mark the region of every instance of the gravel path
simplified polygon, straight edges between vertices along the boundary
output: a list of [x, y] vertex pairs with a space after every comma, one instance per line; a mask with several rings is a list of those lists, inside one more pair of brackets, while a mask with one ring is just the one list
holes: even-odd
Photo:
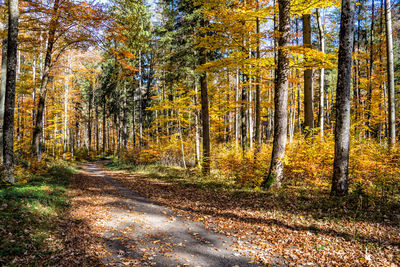
[[88, 166], [85, 170], [94, 176], [104, 179], [118, 190], [119, 197], [114, 202], [106, 203], [111, 216], [102, 222], [106, 230], [104, 235], [108, 248], [109, 255], [102, 260], [105, 265], [128, 266], [208, 266], [260, 266], [251, 262], [250, 255], [256, 251], [236, 251], [237, 240], [206, 230], [201, 223], [186, 220], [182, 217], [176, 216], [167, 208], [161, 206], [156, 203], [140, 197], [97, 169], [97, 162]]

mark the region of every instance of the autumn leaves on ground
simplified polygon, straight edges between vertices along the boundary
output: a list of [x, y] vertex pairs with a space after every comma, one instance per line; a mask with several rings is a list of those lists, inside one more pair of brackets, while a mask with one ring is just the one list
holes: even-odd
[[[293, 186], [274, 192], [257, 191], [230, 186], [228, 180], [212, 181], [182, 169], [152, 165], [137, 166], [120, 164], [116, 161], [101, 161], [98, 165], [102, 172], [132, 192], [172, 210], [173, 214], [202, 224], [212, 232], [220, 233], [233, 239], [236, 251], [248, 258], [249, 263], [269, 264], [306, 264], [395, 266], [399, 263], [400, 244], [399, 225], [400, 219], [391, 213], [378, 212], [386, 207], [363, 206], [360, 195], [354, 194], [345, 199], [331, 198], [329, 194], [296, 190]], [[0, 191], [2, 203], [0, 211], [2, 241], [0, 251], [2, 265], [30, 265], [87, 266], [120, 264], [138, 266], [150, 266], [158, 261], [154, 254], [165, 248], [157, 247], [152, 250], [135, 251], [138, 242], [123, 236], [130, 230], [126, 227], [114, 233], [116, 240], [124, 239], [135, 256], [125, 256], [110, 246], [110, 238], [105, 236], [107, 229], [104, 225], [113, 220], [110, 203], [115, 203], [124, 198], [115, 187], [102, 177], [88, 171], [88, 163], [81, 165], [83, 169], [73, 168], [60, 162], [53, 164], [30, 179], [29, 183]], [[148, 242], [156, 244], [163, 238], [157, 237]], [[170, 244], [167, 251], [173, 251], [178, 244]], [[121, 223], [130, 223], [126, 219], [122, 218]]]

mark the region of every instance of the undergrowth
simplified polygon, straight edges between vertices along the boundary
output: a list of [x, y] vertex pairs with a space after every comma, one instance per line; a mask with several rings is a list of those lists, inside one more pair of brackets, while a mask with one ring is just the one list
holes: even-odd
[[16, 169], [16, 177], [17, 185], [11, 186], [3, 185], [0, 189], [0, 265], [20, 265], [23, 260], [25, 264], [34, 265], [45, 257], [49, 257], [50, 255], [63, 248], [57, 242], [55, 235], [57, 225], [65, 213], [69, 205], [67, 194], [69, 179], [77, 170], [60, 161], [58, 162], [27, 163], [18, 165]]
[[[108, 168], [123, 169], [146, 174], [148, 177], [182, 185], [215, 190], [232, 190], [233, 194], [240, 196], [241, 192], [252, 194], [275, 195], [284, 203], [293, 204], [300, 210], [329, 210], [335, 217], [345, 214], [352, 218], [367, 219], [372, 216], [374, 220], [383, 221], [387, 220], [396, 221], [400, 214], [400, 149], [387, 150], [379, 143], [368, 140], [352, 140], [350, 159], [350, 191], [348, 196], [344, 198], [335, 198], [330, 196], [330, 186], [332, 177], [334, 144], [332, 136], [321, 140], [318, 136], [305, 140], [299, 138], [292, 143], [288, 145], [285, 161], [285, 178], [281, 190], [271, 191], [263, 191], [259, 186], [268, 172], [272, 145], [264, 145], [257, 155], [250, 151], [244, 152], [232, 145], [213, 145], [212, 170], [211, 176], [203, 177], [199, 167], [184, 168], [174, 165], [169, 166], [162, 164], [163, 160], [157, 161], [156, 154], [165, 153], [161, 149], [157, 151], [146, 161], [147, 156], [132, 153], [121, 157], [108, 164]], [[174, 157], [171, 155], [164, 155], [159, 158]], [[176, 155], [177, 160], [180, 155]]]

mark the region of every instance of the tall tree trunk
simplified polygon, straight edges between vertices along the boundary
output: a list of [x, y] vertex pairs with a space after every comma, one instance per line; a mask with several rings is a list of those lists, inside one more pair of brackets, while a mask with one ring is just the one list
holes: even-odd
[[390, 147], [394, 146], [396, 142], [396, 130], [395, 126], [396, 120], [395, 115], [396, 117], [395, 110], [395, 95], [394, 72], [394, 66], [393, 43], [392, 22], [391, 5], [390, 0], [385, 0], [385, 16], [386, 32], [387, 42], [386, 46], [387, 50], [387, 75], [388, 97], [388, 124], [389, 128], [388, 139], [388, 143]]
[[247, 113], [247, 103], [246, 105], [247, 99], [247, 85], [248, 79], [247, 81], [248, 76], [244, 74], [242, 74], [242, 82], [241, 103], [240, 110], [241, 130], [241, 144], [243, 153], [245, 153], [247, 149]]
[[278, 59], [277, 78], [275, 88], [275, 111], [274, 134], [273, 148], [269, 173], [265, 180], [263, 181], [262, 186], [267, 187], [273, 186], [279, 188], [283, 179], [284, 161], [285, 151], [287, 139], [288, 104], [288, 91], [290, 67], [289, 68], [290, 53], [287, 47], [290, 43], [290, 10], [291, 0], [281, 0], [278, 2], [279, 6], [279, 29], [280, 35], [278, 45]]
[[93, 86], [91, 82], [90, 84], [89, 93], [88, 112], [87, 130], [88, 138], [88, 143], [87, 147], [89, 152], [91, 151], [92, 143], [92, 112], [93, 94]]
[[354, 0], [342, 0], [342, 6], [340, 36], [338, 67], [338, 75], [336, 99], [336, 115], [335, 138], [335, 151], [331, 195], [345, 195], [348, 191], [348, 175], [349, 153], [350, 129], [350, 94], [351, 80], [352, 58], [354, 31]]
[[132, 131], [133, 145], [135, 149], [136, 146], [136, 122], [135, 105], [135, 91], [133, 91], [133, 98], [134, 102], [133, 100], [132, 115]]
[[[208, 90], [207, 79], [207, 74], [205, 71], [200, 74], [200, 80], [201, 102], [202, 129], [203, 139], [203, 158], [202, 171], [203, 175], [210, 175], [210, 163], [211, 162], [210, 158], [211, 154], [210, 147], [210, 131], [209, 108]], [[207, 60], [207, 56], [205, 48], [200, 48], [200, 54], [199, 52], [200, 58], [199, 62], [201, 66], [202, 65], [206, 64]], [[204, 27], [206, 26], [206, 22], [203, 18], [200, 24]]]
[[[319, 116], [318, 121], [319, 119], [320, 134], [322, 138], [324, 135], [324, 123], [325, 125], [324, 116], [324, 111], [325, 91], [325, 69], [321, 67], [320, 74], [320, 88], [319, 107]], [[318, 8], [316, 11], [318, 25], [319, 33], [319, 37], [321, 52], [325, 54], [325, 35], [321, 16]]]
[[127, 93], [126, 86], [124, 86], [123, 104], [123, 117], [122, 121], [123, 125], [123, 144], [124, 152], [126, 152], [127, 151], [128, 137], [127, 117]]
[[[256, 151], [255, 149], [256, 155], [259, 151], [260, 153], [261, 145], [261, 96], [260, 81], [260, 77], [259, 64], [257, 64], [256, 77], [256, 81], [255, 112], [255, 145]], [[258, 61], [260, 58], [260, 38], [261, 37], [257, 36], [256, 58]], [[257, 17], [256, 22], [256, 34], [259, 35], [260, 33], [260, 19], [261, 18]], [[259, 4], [258, 0], [257, 1], [257, 11], [259, 8]]]
[[69, 70], [66, 70], [65, 77], [65, 84], [64, 103], [64, 126], [63, 133], [64, 131], [63, 138], [63, 150], [64, 154], [66, 153], [68, 148], [67, 144], [68, 136], [68, 103], [69, 85]]
[[16, 77], [17, 67], [18, 32], [19, 16], [18, 0], [9, 0], [9, 23], [7, 53], [7, 71], [6, 80], [5, 103], [4, 122], [3, 129], [4, 133], [3, 138], [3, 142], [4, 174], [5, 180], [12, 184], [15, 182], [14, 175], [14, 118], [15, 96]]
[[249, 137], [249, 143], [250, 149], [252, 152], [253, 148], [253, 144], [254, 130], [253, 111], [252, 104], [253, 106], [253, 101], [252, 82], [252, 78], [250, 74], [249, 80], [248, 78], [249, 82], [248, 103], [249, 101], [248, 107], [248, 111], [247, 115], [248, 119]]
[[[7, 37], [5, 36], [2, 40], [2, 48], [1, 69], [1, 74], [0, 95], [0, 146], [0, 163], [4, 162], [3, 161], [3, 133], [4, 113], [4, 109], [6, 85], [7, 69]], [[5, 31], [7, 28], [7, 24], [5, 21], [2, 27], [2, 31]]]
[[[199, 114], [197, 110], [198, 109], [194, 110], [195, 116], [195, 142], [196, 160], [196, 166], [199, 165], [200, 165], [200, 142], [199, 120]], [[197, 107], [198, 101], [197, 99], [198, 95], [198, 88], [196, 79], [195, 78], [194, 84], [195, 90], [194, 103]]]
[[106, 139], [107, 141], [106, 136], [106, 101], [104, 98], [103, 107], [103, 124], [102, 128], [103, 134], [102, 138], [103, 144], [102, 149], [103, 157], [105, 156], [106, 148]]
[[59, 4], [60, 0], [55, 0], [53, 10], [54, 14], [53, 14], [51, 19], [49, 28], [47, 46], [45, 59], [41, 81], [39, 95], [39, 99], [36, 114], [34, 129], [33, 133], [32, 148], [33, 155], [36, 156], [38, 160], [41, 160], [42, 152], [42, 148], [41, 141], [43, 133], [43, 118], [45, 105], [45, 101], [47, 93], [47, 88], [52, 60], [52, 55], [54, 44], [56, 40], [56, 32], [58, 25], [58, 18]]
[[[297, 124], [298, 132], [300, 133], [302, 132], [301, 117], [301, 87], [300, 83], [297, 83]], [[297, 15], [295, 20], [296, 34], [296, 45], [299, 46], [299, 18]], [[300, 75], [298, 70], [296, 68], [296, 76], [299, 77]]]
[[[304, 118], [306, 131], [308, 127], [307, 135], [314, 127], [314, 119], [313, 96], [313, 69], [305, 69], [304, 74], [304, 111], [305, 120]], [[303, 17], [303, 43], [304, 47], [310, 49], [312, 45], [311, 22], [311, 15], [306, 13]]]
[[376, 1], [372, 0], [372, 7], [371, 5], [372, 11], [371, 27], [370, 40], [370, 46], [369, 65], [368, 80], [367, 111], [367, 126], [368, 136], [370, 137], [372, 133], [371, 117], [372, 115], [372, 99], [373, 83], [372, 76], [373, 72], [374, 54], [374, 50], [373, 37], [374, 33], [375, 15], [375, 2]]
[[240, 134], [239, 136], [240, 130], [240, 116], [239, 111], [240, 113], [239, 102], [239, 98], [240, 82], [240, 78], [239, 67], [236, 72], [236, 77], [235, 96], [235, 136], [236, 148], [240, 147], [239, 146], [239, 140]]
[[141, 55], [142, 57], [141, 51], [139, 51], [139, 93], [138, 91], [139, 97], [139, 146], [140, 148], [143, 144], [143, 109], [142, 90], [142, 60]]
[[95, 121], [94, 119], [95, 124], [95, 128], [96, 146], [96, 154], [99, 153], [100, 145], [100, 133], [99, 118], [98, 120], [99, 114], [98, 106], [95, 102]]

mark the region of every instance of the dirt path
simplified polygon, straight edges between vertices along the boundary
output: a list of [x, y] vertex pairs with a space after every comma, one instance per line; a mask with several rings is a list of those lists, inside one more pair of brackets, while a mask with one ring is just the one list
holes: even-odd
[[[99, 236], [105, 239], [105, 253], [102, 258], [103, 264], [121, 266], [126, 265], [149, 266], [260, 266], [251, 262], [250, 256], [256, 251], [238, 251], [235, 244], [240, 241], [206, 230], [201, 223], [190, 221], [176, 215], [169, 209], [143, 198], [126, 188], [109, 176], [105, 175], [98, 167], [99, 163], [94, 163], [85, 168], [85, 174], [82, 178], [92, 182], [88, 189], [99, 194], [96, 196], [97, 214], [104, 214], [96, 218], [92, 223], [101, 229]], [[91, 201], [90, 198], [84, 201]]]

